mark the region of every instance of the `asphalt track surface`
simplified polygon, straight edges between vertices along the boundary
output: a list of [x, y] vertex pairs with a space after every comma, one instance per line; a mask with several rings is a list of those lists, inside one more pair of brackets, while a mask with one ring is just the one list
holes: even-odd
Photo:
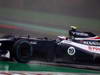
[[57, 63], [59, 64], [55, 63], [48, 62], [36, 61], [31, 61], [30, 63], [26, 64], [18, 63], [15, 61], [10, 61], [9, 59], [5, 58], [4, 57], [0, 63], [1, 66], [0, 69], [1, 70], [0, 73], [4, 72], [2, 73], [24, 73], [25, 75], [30, 74], [34, 75], [32, 74], [37, 73], [35, 74], [40, 73], [38, 74], [42, 73], [44, 75], [44, 73], [47, 75], [48, 75], [48, 73], [51, 75], [56, 75], [54, 74], [59, 75], [71, 75], [69, 74], [74, 75], [99, 75], [100, 73], [100, 66], [95, 66], [91, 65], [93, 66], [78, 64], [71, 64], [67, 63], [69, 64], [65, 64]]
[[[67, 63], [55, 62], [48, 62], [35, 60], [30, 61], [28, 64], [37, 64], [44, 65], [53, 66], [64, 67], [68, 67], [82, 69], [91, 70], [98, 71], [99, 73], [100, 69], [100, 64], [95, 64], [97, 63], [93, 64], [85, 63], [80, 62], [76, 63], [72, 63], [66, 62]], [[1, 61], [13, 62], [13, 63], [17, 61], [10, 60], [10, 59], [5, 57], [1, 57], [0, 60]]]
[[5, 70], [12, 71], [10, 70], [19, 71], [44, 71], [49, 72], [47, 71], [54, 72], [68, 72], [83, 73], [100, 73], [100, 65], [96, 65], [84, 64], [78, 63], [80, 64], [76, 64], [72, 63], [74, 64], [70, 63], [63, 64], [61, 63], [49, 62], [39, 61], [33, 60], [31, 61], [27, 64], [18, 63], [15, 61], [13, 61], [7, 58], [3, 57], [1, 57], [0, 60], [1, 62], [0, 63], [1, 67], [0, 70]]

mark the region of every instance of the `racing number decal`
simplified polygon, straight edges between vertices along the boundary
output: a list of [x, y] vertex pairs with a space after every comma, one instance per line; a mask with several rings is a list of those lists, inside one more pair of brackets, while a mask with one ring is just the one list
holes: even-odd
[[69, 47], [67, 51], [70, 56], [71, 54], [71, 56], [75, 54], [76, 52], [75, 48], [73, 47]]

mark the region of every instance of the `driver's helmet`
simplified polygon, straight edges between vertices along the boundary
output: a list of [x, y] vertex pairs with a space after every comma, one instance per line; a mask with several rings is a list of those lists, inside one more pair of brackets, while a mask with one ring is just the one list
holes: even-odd
[[78, 28], [75, 26], [71, 26], [70, 25], [71, 29], [76, 30]]

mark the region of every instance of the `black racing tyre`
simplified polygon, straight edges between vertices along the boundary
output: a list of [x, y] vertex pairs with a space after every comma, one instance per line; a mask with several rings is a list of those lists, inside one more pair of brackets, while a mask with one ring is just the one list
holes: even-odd
[[29, 41], [23, 39], [19, 39], [21, 40], [16, 41], [13, 47], [13, 53], [14, 59], [18, 62], [23, 63], [27, 63], [31, 60], [32, 52], [32, 46]]

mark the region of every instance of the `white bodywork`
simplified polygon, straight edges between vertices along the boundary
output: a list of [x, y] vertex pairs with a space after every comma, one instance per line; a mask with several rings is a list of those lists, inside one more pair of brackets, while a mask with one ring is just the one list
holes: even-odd
[[[92, 53], [97, 53], [97, 54], [100, 54], [100, 46], [91, 46], [91, 45], [85, 45], [85, 44], [81, 44], [81, 43], [73, 42], [72, 40], [68, 39], [66, 41], [65, 39], [60, 42], [59, 42], [59, 44], [67, 44], [81, 49], [85, 51], [87, 51]], [[92, 38], [76, 38], [75, 40], [77, 39], [77, 40], [89, 40], [89, 39], [95, 40], [94, 38], [97, 38], [97, 37], [92, 37]], [[100, 40], [99, 38], [98, 40]], [[97, 39], [96, 40], [97, 40]]]
[[0, 39], [0, 41], [8, 41], [12, 39], [2, 39], [4, 38]]

